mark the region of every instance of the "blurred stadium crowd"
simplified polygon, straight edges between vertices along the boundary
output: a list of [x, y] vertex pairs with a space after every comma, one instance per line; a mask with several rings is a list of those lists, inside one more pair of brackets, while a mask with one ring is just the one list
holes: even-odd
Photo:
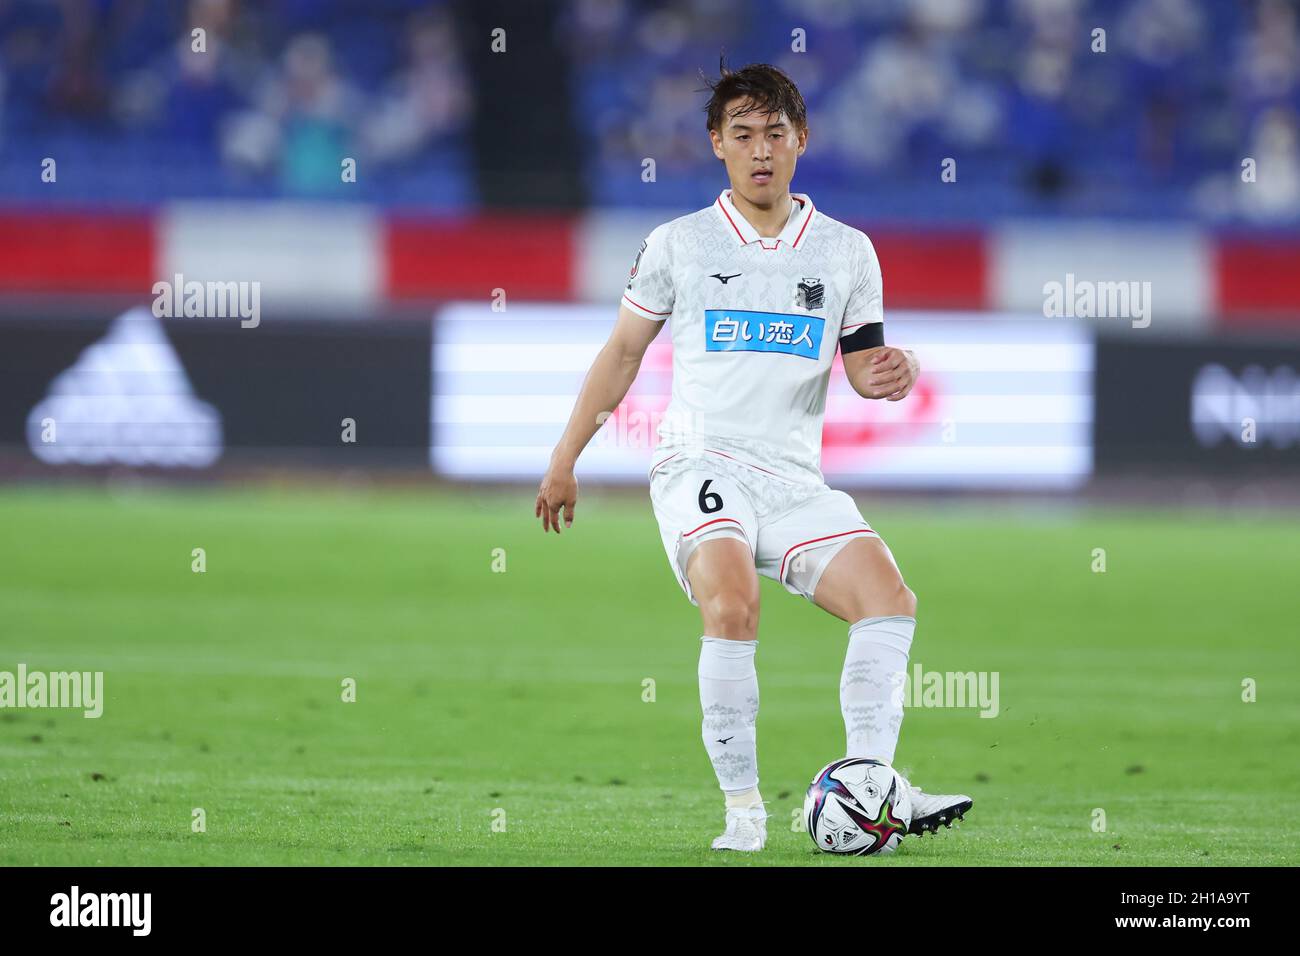
[[[797, 184], [848, 216], [973, 220], [1012, 215], [1093, 215], [1280, 223], [1300, 222], [1300, 17], [1292, 0], [885, 0], [869, 3], [846, 0], [568, 0], [559, 4], [556, 40], [571, 60], [538, 83], [569, 83], [586, 195], [597, 205], [692, 207], [700, 178], [715, 172], [703, 133], [701, 69], [712, 73], [723, 51], [732, 63], [770, 60], [790, 72], [808, 99], [814, 141]], [[471, 127], [476, 99], [461, 45], [488, 41], [468, 33], [452, 3], [409, 0], [189, 0], [0, 0], [0, 197], [34, 197], [41, 185], [28, 174], [33, 156], [57, 154], [94, 172], [77, 177], [84, 198], [144, 202], [188, 197], [338, 196], [341, 153], [382, 172], [346, 195], [382, 204], [453, 210], [477, 206]], [[940, 161], [955, 157], [960, 189], [935, 190]], [[1270, 173], [1243, 190], [1240, 165], [1246, 156]], [[655, 158], [657, 189], [645, 190], [639, 173], [644, 157]], [[206, 52], [194, 52], [191, 27], [206, 27]], [[804, 29], [807, 53], [791, 51], [793, 29]], [[1094, 51], [1097, 27], [1105, 30], [1105, 53]]]
[[[464, 169], [464, 127], [472, 95], [460, 68], [456, 40], [445, 5], [407, 0], [278, 0], [274, 3], [239, 3], [234, 0], [0, 0], [0, 86], [3, 90], [3, 160], [29, 168], [28, 143], [95, 174], [78, 177], [89, 196], [130, 201], [193, 197], [327, 196], [339, 186], [339, 155], [386, 170], [373, 182], [387, 201], [455, 205], [473, 199]], [[32, 186], [29, 175], [3, 177], [6, 192]], [[197, 24], [206, 30], [199, 50], [190, 31]]]
[[[739, 60], [761, 58], [780, 46], [774, 28], [806, 27], [809, 54], [788, 52], [775, 59], [796, 80], [808, 101], [816, 143], [804, 166], [843, 190], [841, 209], [855, 192], [865, 198], [853, 207], [911, 216], [954, 211], [977, 214], [1053, 212], [1294, 218], [1300, 205], [1297, 117], [1300, 112], [1300, 60], [1295, 5], [1275, 0], [1251, 3], [1180, 0], [916, 0], [867, 4], [824, 0], [751, 3], [746, 43], [734, 51]], [[631, 157], [661, 156], [660, 167], [708, 165], [700, 147], [696, 66], [713, 67], [718, 51], [698, 38], [714, 35], [736, 19], [739, 4], [711, 2], [666, 6], [650, 12], [589, 0], [572, 8], [580, 93], [604, 199], [630, 199], [628, 185], [618, 171]], [[1245, 155], [1286, 173], [1265, 190], [1237, 191], [1231, 187]], [[962, 188], [945, 196], [932, 189], [940, 157], [957, 157]], [[1094, 27], [1105, 28], [1106, 53], [1092, 52]], [[633, 37], [636, 56], [625, 55], [617, 37]]]

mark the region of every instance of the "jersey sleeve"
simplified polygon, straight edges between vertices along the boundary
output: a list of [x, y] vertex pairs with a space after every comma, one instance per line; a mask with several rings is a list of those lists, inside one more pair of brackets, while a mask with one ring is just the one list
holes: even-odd
[[675, 299], [675, 292], [672, 274], [668, 224], [663, 224], [652, 231], [642, 243], [632, 267], [622, 302], [632, 311], [648, 319], [662, 322], [672, 313]]
[[882, 279], [880, 265], [873, 246], [865, 234], [859, 233], [861, 240], [856, 265], [857, 279], [847, 302], [840, 332], [841, 339], [858, 332], [870, 324], [883, 322]]

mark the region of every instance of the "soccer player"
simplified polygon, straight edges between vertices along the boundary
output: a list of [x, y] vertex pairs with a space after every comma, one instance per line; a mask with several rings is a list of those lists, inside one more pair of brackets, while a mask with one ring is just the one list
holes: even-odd
[[[865, 399], [901, 401], [911, 392], [920, 368], [913, 352], [884, 344], [880, 265], [868, 236], [817, 211], [808, 195], [790, 193], [790, 183], [808, 140], [805, 103], [795, 85], [781, 70], [762, 64], [720, 73], [705, 111], [713, 152], [724, 164], [730, 184], [709, 207], [654, 228], [636, 254], [613, 333], [592, 364], [539, 490], [535, 511], [545, 531], [571, 525], [578, 493], [574, 470], [578, 455], [632, 386], [646, 349], [666, 320], [671, 323], [673, 354], [672, 394], [648, 475], [651, 499], [669, 562], [688, 600], [700, 608], [703, 632], [698, 669], [703, 741], [725, 799], [727, 823], [712, 848], [757, 852], [766, 841], [766, 814], [758, 786], [755, 726], [759, 700], [755, 660], [761, 573], [850, 625], [839, 694], [850, 757], [874, 758], [892, 766], [903, 714], [901, 687], [915, 628], [916, 602], [885, 543], [861, 516], [851, 496], [827, 486], [820, 471], [821, 433], [829, 375], [837, 347], [852, 388]], [[967, 795], [929, 795], [908, 783], [915, 811], [909, 832], [920, 834], [961, 817], [973, 804]]]

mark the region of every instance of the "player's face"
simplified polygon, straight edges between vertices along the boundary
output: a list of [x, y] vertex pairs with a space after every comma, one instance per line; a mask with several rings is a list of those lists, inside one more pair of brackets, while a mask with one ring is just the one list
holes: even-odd
[[785, 113], [743, 112], [749, 105], [748, 98], [739, 98], [727, 104], [722, 129], [710, 131], [715, 156], [724, 161], [733, 190], [758, 207], [766, 207], [779, 200], [788, 192], [798, 159], [806, 147], [807, 129], [796, 130]]

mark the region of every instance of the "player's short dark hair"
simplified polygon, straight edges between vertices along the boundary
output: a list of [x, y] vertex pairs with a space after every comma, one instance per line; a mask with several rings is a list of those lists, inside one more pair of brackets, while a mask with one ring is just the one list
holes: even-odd
[[[768, 64], [751, 64], [735, 71], [729, 70], [724, 60], [720, 60], [718, 78], [713, 80], [706, 77], [705, 81], [712, 94], [705, 108], [708, 129], [721, 132], [726, 115], [737, 116], [752, 112], [767, 113], [784, 113], [797, 130], [806, 128], [806, 107], [802, 95], [792, 80], [781, 70]], [[748, 97], [751, 103], [750, 107], [731, 114], [726, 114], [726, 104], [739, 97]]]

